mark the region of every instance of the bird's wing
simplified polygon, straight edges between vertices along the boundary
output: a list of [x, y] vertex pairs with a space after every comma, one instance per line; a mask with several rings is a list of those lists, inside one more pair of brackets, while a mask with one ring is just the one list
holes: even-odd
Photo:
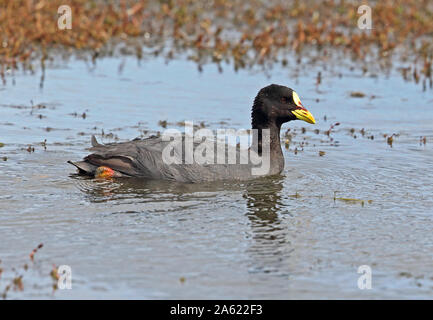
[[[163, 150], [170, 142], [165, 141], [160, 137], [154, 136], [143, 140], [138, 139], [127, 142], [107, 144], [106, 145], [100, 144], [92, 138], [92, 146], [89, 150], [93, 153], [85, 157], [84, 161], [71, 163], [87, 174], [93, 174], [98, 166], [106, 166], [114, 170], [124, 176], [133, 176], [154, 179], [174, 180], [188, 182], [206, 181], [232, 179], [237, 180], [249, 176], [250, 168], [249, 164], [240, 165], [238, 164], [199, 164], [195, 162], [191, 164], [185, 163], [185, 155], [182, 149], [186, 137], [182, 137], [180, 149], [174, 150], [171, 160], [176, 160], [169, 165], [163, 158]], [[194, 142], [194, 151], [199, 143]], [[226, 153], [230, 149], [237, 148], [233, 147], [227, 147]], [[239, 151], [234, 150], [239, 158]]]
[[[133, 140], [128, 142], [118, 143], [113, 143], [104, 145], [98, 143], [94, 137], [92, 137], [92, 146], [89, 150], [94, 152], [84, 158], [84, 162], [90, 165], [90, 168], [94, 170], [95, 167], [106, 166], [124, 175], [131, 176], [135, 176], [152, 177], [152, 169], [150, 164], [146, 163], [146, 158], [153, 159], [154, 157], [158, 157], [159, 150], [155, 146], [160, 138], [154, 137], [142, 140]], [[80, 169], [84, 168], [82, 165]]]

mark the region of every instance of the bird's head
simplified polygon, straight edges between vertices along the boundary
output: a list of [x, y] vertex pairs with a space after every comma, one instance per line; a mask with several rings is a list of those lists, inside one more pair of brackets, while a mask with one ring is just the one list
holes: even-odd
[[279, 126], [283, 123], [293, 120], [302, 120], [314, 124], [315, 120], [313, 116], [302, 104], [298, 95], [295, 91], [288, 87], [274, 84], [268, 86], [261, 89], [255, 98], [252, 113], [252, 124], [253, 128], [259, 128], [265, 125], [269, 125], [273, 123]]

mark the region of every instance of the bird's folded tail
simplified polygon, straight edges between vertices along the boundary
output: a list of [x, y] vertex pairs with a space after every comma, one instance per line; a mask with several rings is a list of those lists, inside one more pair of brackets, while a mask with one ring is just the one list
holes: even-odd
[[[116, 177], [133, 176], [137, 174], [137, 172], [133, 164], [133, 158], [128, 156], [115, 155], [106, 157], [96, 154], [90, 154], [84, 158], [84, 161], [66, 161], [78, 169], [78, 173], [81, 174], [97, 177]], [[95, 150], [108, 148], [104, 145], [99, 143], [98, 142], [93, 134], [91, 140], [92, 148], [89, 150]]]
[[121, 177], [128, 176], [106, 166], [97, 166], [89, 163], [85, 161], [71, 162], [73, 161], [66, 161], [70, 164], [74, 165], [78, 170], [79, 174], [92, 176], [96, 178], [104, 178]]
[[93, 134], [91, 138], [91, 143], [92, 147], [94, 147], [101, 146], [100, 142], [99, 144], [95, 136]]
[[74, 165], [79, 171], [80, 174], [84, 174], [93, 176], [98, 166], [91, 164], [85, 161], [76, 161], [78, 162], [67, 161], [67, 163]]

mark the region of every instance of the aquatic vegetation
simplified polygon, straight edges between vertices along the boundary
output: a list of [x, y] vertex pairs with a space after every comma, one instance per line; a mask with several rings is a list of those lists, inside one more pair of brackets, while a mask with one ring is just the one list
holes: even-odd
[[54, 264], [53, 263], [52, 269], [49, 274], [53, 282], [52, 289], [53, 287], [53, 292], [57, 290], [58, 289], [58, 285], [57, 284], [60, 277], [58, 273], [58, 269], [56, 265]]
[[330, 136], [332, 131], [335, 127], [341, 125], [339, 124], [341, 123], [337, 122], [333, 124], [332, 124], [328, 130], [326, 132], [325, 130], [325, 135]]
[[[427, 2], [398, 2], [400, 13], [380, 9], [392, 5], [386, 1], [371, 1], [374, 31], [356, 29], [356, 1], [327, 1], [321, 6], [311, 1], [165, 1], [69, 1], [73, 10], [73, 29], [57, 31], [57, 0], [0, 1], [0, 66], [8, 83], [0, 92], [7, 98], [0, 107], [4, 119], [0, 123], [5, 134], [0, 139], [0, 166], [6, 174], [2, 175], [2, 201], [7, 201], [2, 232], [12, 243], [4, 242], [5, 255], [18, 263], [3, 262], [0, 266], [0, 297], [8, 285], [7, 298], [43, 298], [57, 288], [60, 272], [49, 260], [64, 254], [76, 269], [79, 290], [71, 290], [70, 297], [79, 298], [84, 289], [89, 297], [123, 298], [134, 294], [159, 299], [165, 291], [168, 295], [206, 296], [217, 283], [219, 296], [237, 293], [241, 298], [262, 295], [268, 298], [318, 297], [317, 289], [327, 297], [357, 296], [355, 263], [377, 263], [373, 274], [382, 274], [381, 290], [372, 292], [375, 298], [428, 296], [431, 279], [420, 292], [411, 281], [417, 276], [429, 276], [430, 188], [428, 169], [432, 135], [428, 121], [431, 102], [431, 4]], [[188, 185], [108, 179], [90, 179], [74, 176], [65, 162], [65, 157], [81, 157], [93, 133], [105, 143], [149, 136], [166, 127], [185, 126], [184, 120], [194, 119], [194, 129], [250, 126], [241, 116], [249, 112], [249, 101], [240, 99], [265, 78], [258, 72], [231, 73], [232, 68], [253, 68], [265, 70], [273, 66], [272, 79], [286, 76], [306, 98], [306, 104], [317, 113], [318, 127], [305, 127], [300, 122], [284, 127], [281, 143], [287, 160], [284, 175], [248, 184], [214, 184], [196, 189]], [[40, 72], [43, 67], [51, 68], [47, 77], [62, 85], [47, 86], [42, 95], [38, 95], [37, 82], [24, 73]], [[19, 251], [28, 241], [52, 238], [54, 248], [33, 254], [34, 264], [28, 259], [32, 247]], [[52, 59], [72, 56], [84, 57], [88, 63], [71, 59], [69, 71]], [[352, 61], [356, 72], [346, 72], [345, 65], [333, 67], [340, 56]], [[289, 292], [278, 282], [289, 274], [297, 285]], [[353, 279], [344, 292], [337, 296], [334, 284]], [[372, 77], [388, 71], [390, 61], [397, 72], [379, 79]], [[293, 248], [310, 250], [299, 259], [293, 259]], [[179, 82], [181, 86], [161, 82], [156, 73]], [[130, 265], [129, 275], [120, 277], [117, 270]], [[187, 261], [201, 261], [197, 264], [185, 264], [183, 252], [192, 252]], [[98, 88], [116, 88], [115, 92], [80, 90]], [[112, 59], [99, 60], [110, 54], [132, 56]], [[382, 50], [385, 41], [373, 41], [381, 37], [394, 43]], [[293, 68], [298, 69], [299, 83], [291, 77]], [[115, 261], [114, 268], [92, 269]], [[164, 59], [183, 59], [164, 67]], [[226, 69], [221, 76], [215, 75], [216, 65]], [[194, 70], [194, 63], [207, 71], [200, 75]], [[363, 92], [364, 98], [351, 97], [351, 92]], [[86, 86], [92, 83], [108, 82], [109, 86]], [[19, 2], [22, 16], [11, 9]], [[401, 78], [419, 84], [403, 86]], [[416, 109], [415, 118], [405, 116], [409, 110]], [[411, 21], [420, 11], [423, 22]], [[309, 271], [297, 277], [297, 267]], [[35, 28], [36, 12], [42, 28]], [[161, 282], [155, 270], [169, 280]], [[53, 103], [59, 103], [56, 111], [50, 112]], [[132, 32], [133, 20], [137, 21], [136, 33]], [[399, 276], [400, 271], [407, 271], [409, 277]], [[82, 248], [90, 248], [87, 255], [82, 255]], [[429, 94], [419, 94], [422, 88], [429, 90]], [[104, 236], [109, 227], [111, 231], [112, 237]], [[401, 257], [405, 257], [406, 267], [401, 266]], [[374, 101], [372, 94], [383, 95]], [[17, 85], [9, 85], [15, 76]], [[148, 93], [158, 93], [150, 100]]]
[[427, 143], [427, 139], [425, 135], [424, 137], [420, 137], [420, 145], [426, 145]]
[[[37, 247], [33, 249], [29, 255], [29, 258], [32, 264], [29, 267], [29, 264], [25, 263], [20, 267], [11, 269], [14, 274], [9, 280], [1, 277], [5, 273], [5, 269], [1, 267], [1, 259], [0, 262], [0, 291], [2, 299], [7, 299], [10, 291], [12, 290], [16, 292], [24, 291], [25, 288], [23, 279], [26, 274], [35, 263], [35, 254], [43, 247], [42, 243], [37, 246]], [[1, 280], [6, 281], [2, 289], [2, 284]], [[58, 278], [57, 278], [55, 283], [57, 283]], [[54, 289], [54, 284], [53, 287]]]
[[373, 202], [373, 200], [365, 200], [354, 198], [337, 197], [337, 191], [334, 191], [334, 202], [338, 201], [342, 201], [342, 202], [355, 204], [357, 203], [361, 204], [362, 207], [364, 207], [365, 203], [372, 204]]
[[362, 92], [351, 92], [350, 96], [356, 98], [361, 98], [365, 97], [365, 94]]
[[158, 123], [158, 125], [165, 129], [166, 127], [167, 129], [167, 121], [165, 120], [160, 120]]
[[[0, 0], [0, 75], [4, 82], [6, 75], [20, 68], [32, 72], [39, 66], [43, 71], [46, 64], [60, 48], [67, 56], [74, 52], [84, 52], [94, 63], [99, 57], [117, 52], [121, 54], [134, 54], [140, 60], [145, 54], [162, 55], [169, 59], [186, 53], [191, 60], [196, 61], [200, 69], [203, 64], [209, 62], [217, 63], [226, 62], [232, 64], [235, 69], [261, 65], [269, 65], [277, 62], [284, 66], [289, 65], [285, 55], [315, 55], [314, 60], [327, 62], [332, 58], [333, 52], [341, 52], [362, 63], [362, 69], [365, 74], [375, 63], [381, 69], [390, 69], [391, 58], [398, 57], [406, 65], [399, 69], [405, 79], [422, 83], [425, 88], [433, 86], [432, 74], [433, 46], [431, 39], [433, 28], [433, 6], [431, 2], [414, 0], [380, 1], [369, 3], [372, 8], [373, 29], [363, 31], [357, 27], [359, 3], [329, 0], [325, 1], [254, 1], [228, 0], [204, 1], [182, 0], [153, 1], [111, 0], [107, 1], [93, 0], [71, 0], [72, 29], [59, 30], [57, 22], [60, 16], [56, 10], [65, 3], [60, 0], [47, 1], [43, 0]], [[323, 81], [319, 72], [316, 81], [317, 86]]]
[[34, 249], [32, 251], [29, 256], [31, 261], [33, 262], [34, 260], [34, 256], [38, 250], [42, 248], [43, 246], [42, 242], [41, 244], [40, 244]]
[[388, 145], [392, 148], [394, 140], [394, 138], [399, 136], [399, 134], [392, 133], [394, 134], [390, 135], [384, 134], [384, 138], [386, 138], [386, 141]]

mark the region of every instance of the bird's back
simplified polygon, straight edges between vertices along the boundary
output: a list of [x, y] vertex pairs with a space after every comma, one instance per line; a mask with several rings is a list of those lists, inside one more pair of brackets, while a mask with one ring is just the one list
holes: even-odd
[[[146, 139], [136, 139], [128, 142], [105, 144], [105, 145], [97, 143], [96, 139], [92, 138], [92, 145], [90, 149], [93, 153], [84, 158], [84, 162], [76, 162], [72, 163], [85, 173], [93, 174], [97, 167], [106, 166], [116, 171], [121, 176], [131, 176], [149, 179], [156, 179], [173, 180], [187, 182], [214, 181], [219, 180], [248, 180], [258, 177], [252, 174], [253, 165], [248, 157], [248, 150], [236, 146], [224, 145], [224, 161], [218, 161], [217, 154], [222, 150], [216, 148], [211, 152], [213, 156], [206, 161], [196, 161], [188, 162], [188, 156], [185, 151], [186, 140], [184, 135], [177, 143], [165, 141], [160, 137], [153, 136]], [[236, 155], [235, 163], [227, 163], [229, 154]], [[192, 142], [193, 149], [196, 153], [202, 143]], [[169, 153], [170, 159], [166, 161]]]

